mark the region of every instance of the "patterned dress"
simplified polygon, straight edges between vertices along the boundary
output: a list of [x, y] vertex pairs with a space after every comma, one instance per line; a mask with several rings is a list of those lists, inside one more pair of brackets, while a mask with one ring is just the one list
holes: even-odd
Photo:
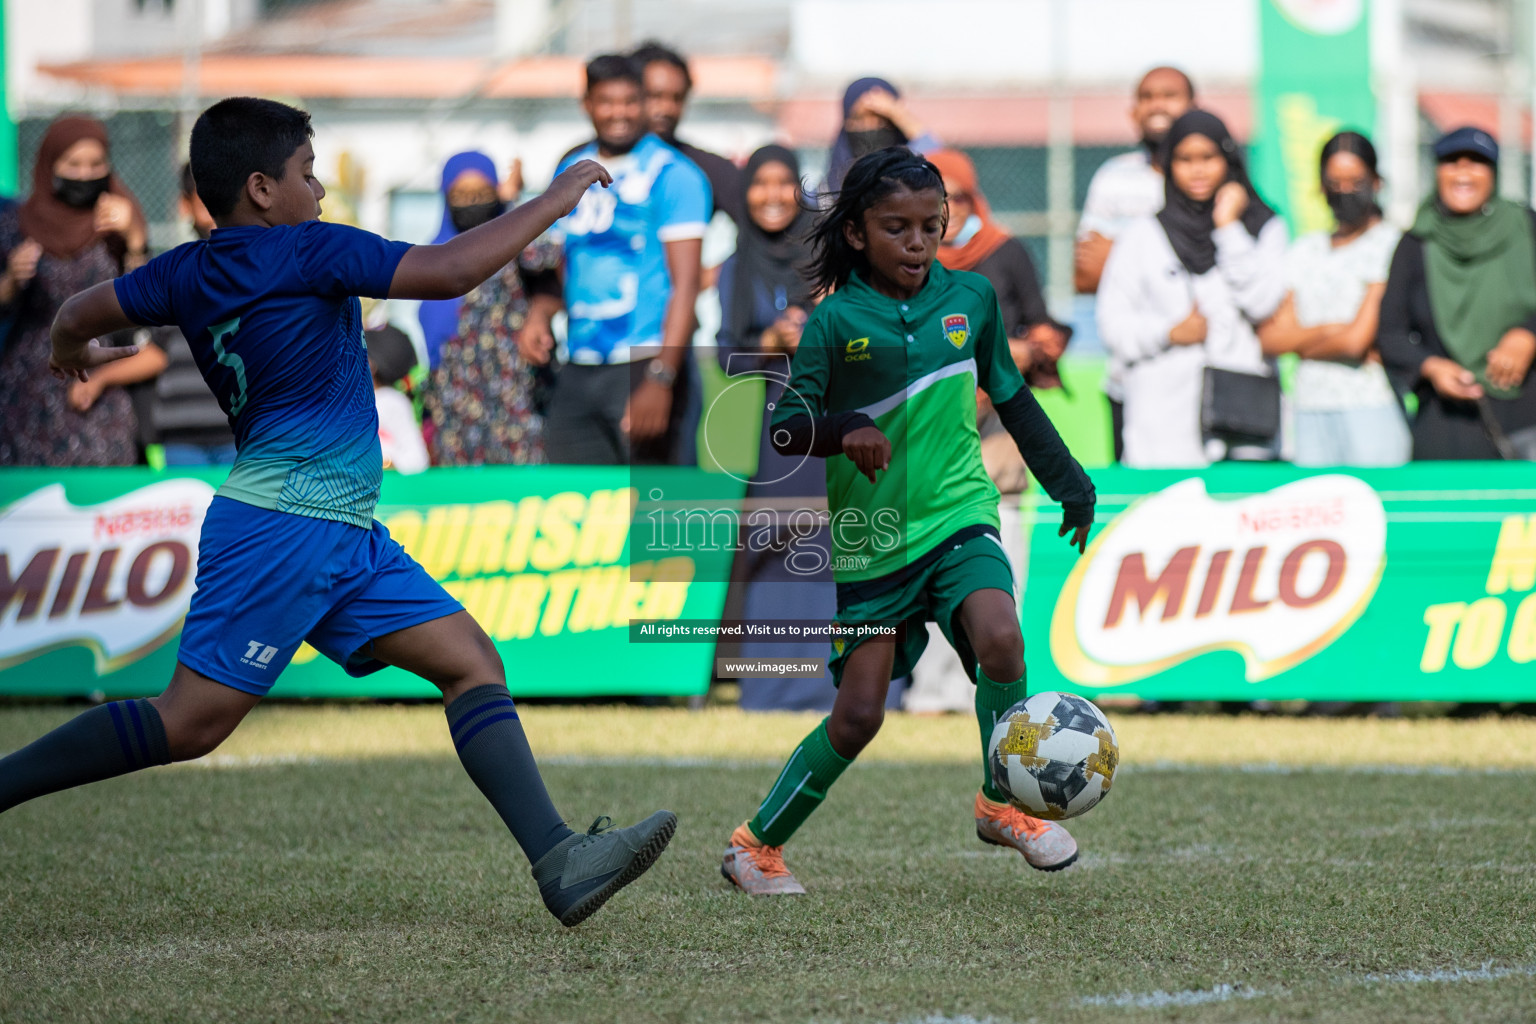
[[[46, 366], [51, 352], [50, 327], [60, 307], [68, 297], [120, 274], [120, 267], [104, 241], [96, 241], [67, 259], [43, 253], [34, 278], [10, 305], [0, 305], [0, 318], [13, 319], [0, 361], [0, 466], [127, 466], [137, 462], [137, 422], [127, 390], [115, 387], [106, 389], [87, 413], [76, 413], [67, 402], [69, 386], [50, 375]], [[19, 206], [0, 211], [0, 266], [23, 240], [18, 218]]]
[[440, 466], [505, 465], [541, 464], [545, 462], [542, 407], [544, 386], [538, 370], [521, 359], [515, 337], [526, 321], [529, 305], [524, 277], [552, 276], [560, 260], [559, 247], [542, 239], [529, 246], [518, 258], [462, 299], [456, 333], [442, 345], [440, 363], [429, 379], [423, 393], [424, 406], [436, 429], [431, 440], [433, 463]]

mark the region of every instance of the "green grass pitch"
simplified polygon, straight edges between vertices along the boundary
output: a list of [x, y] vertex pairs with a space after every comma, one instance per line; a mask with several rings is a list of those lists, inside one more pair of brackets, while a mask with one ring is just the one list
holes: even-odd
[[[814, 717], [528, 707], [523, 714], [558, 805], [582, 827], [603, 811], [625, 820], [666, 805], [682, 817], [676, 840], [655, 868], [585, 925], [565, 931], [544, 912], [521, 856], [452, 756], [439, 711], [426, 707], [287, 707], [262, 708], [214, 758], [43, 799], [0, 817], [0, 1022], [621, 1021], [919, 1022], [1518, 1021], [1536, 1019], [1536, 724], [1513, 721], [1359, 722], [1116, 716], [1126, 767], [1105, 803], [1071, 825], [1084, 851], [1079, 865], [1057, 875], [1031, 872], [1017, 855], [978, 843], [968, 815], [977, 780], [975, 723], [965, 717], [895, 719], [789, 847], [790, 862], [811, 892], [807, 898], [756, 902], [730, 890], [718, 873], [720, 850]], [[0, 750], [12, 749], [69, 715], [68, 708], [0, 710]]]

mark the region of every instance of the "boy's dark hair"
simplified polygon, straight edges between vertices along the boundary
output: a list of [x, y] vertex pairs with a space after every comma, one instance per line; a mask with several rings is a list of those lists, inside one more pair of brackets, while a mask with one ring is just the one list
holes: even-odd
[[655, 40], [649, 40], [640, 44], [631, 55], [631, 59], [643, 75], [645, 68], [654, 63], [666, 63], [678, 69], [683, 75], [685, 82], [685, 92], [691, 92], [693, 85], [690, 69], [685, 58], [674, 50]]
[[630, 81], [638, 88], [642, 85], [641, 67], [630, 56], [619, 54], [605, 54], [594, 58], [586, 65], [586, 91], [589, 92], [598, 85], [611, 81]]
[[853, 270], [868, 271], [868, 256], [848, 244], [843, 225], [852, 223], [862, 230], [864, 213], [877, 202], [902, 188], [913, 191], [936, 190], [945, 200], [945, 217], [948, 210], [942, 176], [936, 167], [921, 155], [899, 146], [880, 150], [860, 158], [849, 170], [831, 205], [818, 219], [810, 235], [811, 257], [805, 273], [815, 292], [826, 293], [846, 285]]
[[314, 136], [309, 113], [275, 101], [240, 96], [218, 102], [203, 112], [195, 123], [191, 135], [189, 164], [198, 194], [213, 217], [226, 217], [233, 211], [251, 174], [258, 171], [280, 182], [287, 161], [297, 149]]
[[182, 164], [179, 173], [179, 192], [181, 197], [190, 201], [197, 193], [195, 180], [191, 170], [191, 164], [188, 160]]

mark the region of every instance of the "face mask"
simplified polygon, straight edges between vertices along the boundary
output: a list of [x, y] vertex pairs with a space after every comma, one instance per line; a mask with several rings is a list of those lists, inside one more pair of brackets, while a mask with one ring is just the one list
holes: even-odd
[[963, 247], [978, 234], [983, 227], [983, 223], [979, 215], [973, 213], [966, 220], [953, 240], [945, 244], [957, 247]]
[[855, 159], [886, 148], [904, 145], [906, 140], [899, 130], [889, 124], [882, 127], [866, 131], [850, 131], [846, 133], [852, 153]]
[[500, 200], [492, 200], [481, 203], [449, 207], [450, 218], [456, 230], [461, 233], [488, 222], [498, 216], [504, 211]]
[[1366, 189], [1351, 192], [1325, 190], [1325, 199], [1339, 224], [1347, 226], [1360, 225], [1378, 212], [1374, 194]]
[[82, 180], [64, 178], [55, 176], [53, 180], [53, 194], [62, 202], [71, 207], [79, 209], [88, 209], [94, 206], [98, 198], [107, 191], [110, 184], [110, 174], [96, 179]]

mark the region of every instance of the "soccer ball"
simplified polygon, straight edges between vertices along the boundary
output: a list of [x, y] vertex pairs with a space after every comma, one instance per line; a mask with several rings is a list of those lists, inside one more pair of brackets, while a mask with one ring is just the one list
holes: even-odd
[[994, 785], [1007, 795], [1012, 804], [1029, 815], [1048, 820], [1060, 820], [1079, 816], [1097, 804], [1109, 791], [1120, 758], [1114, 730], [1100, 710], [1088, 700], [1070, 693], [1042, 692], [1012, 706], [999, 718], [988, 744], [988, 763]]

